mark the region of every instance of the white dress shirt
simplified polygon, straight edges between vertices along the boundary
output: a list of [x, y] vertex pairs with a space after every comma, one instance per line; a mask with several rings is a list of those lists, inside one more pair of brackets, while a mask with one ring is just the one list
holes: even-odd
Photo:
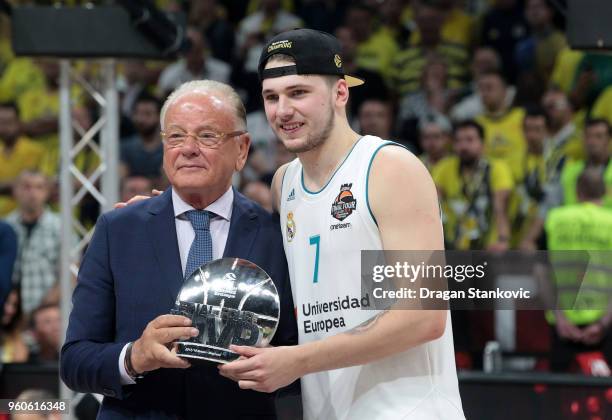
[[[213, 260], [222, 257], [224, 252], [228, 237], [233, 206], [234, 193], [231, 186], [222, 196], [205, 208], [205, 210], [212, 212], [210, 220], [210, 230], [213, 248]], [[188, 211], [195, 209], [187, 203], [172, 188], [172, 198], [179, 251], [182, 272], [184, 274], [186, 266], [189, 250], [195, 237], [195, 232], [190, 222], [184, 214]], [[119, 361], [119, 369], [122, 385], [134, 384], [136, 382], [126, 373], [124, 362], [127, 343], [120, 354]]]

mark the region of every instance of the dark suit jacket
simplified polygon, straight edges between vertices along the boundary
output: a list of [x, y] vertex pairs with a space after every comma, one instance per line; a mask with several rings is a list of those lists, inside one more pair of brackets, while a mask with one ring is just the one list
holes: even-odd
[[[91, 242], [80, 267], [66, 339], [61, 354], [61, 377], [70, 388], [80, 392], [100, 393], [106, 395], [98, 418], [148, 418], [249, 419], [274, 418], [273, 395], [240, 390], [236, 383], [220, 376], [214, 363], [187, 369], [161, 369], [151, 372], [135, 385], [121, 386], [118, 366], [119, 354], [126, 343], [138, 339], [148, 323], [159, 315], [169, 313], [183, 282], [176, 232], [170, 188], [164, 194], [103, 215], [99, 219]], [[281, 319], [273, 344], [293, 344], [297, 342], [297, 331], [281, 234], [278, 222], [262, 208], [235, 191], [230, 228], [224, 256], [249, 259], [267, 271], [274, 281], [279, 292], [281, 304]]]

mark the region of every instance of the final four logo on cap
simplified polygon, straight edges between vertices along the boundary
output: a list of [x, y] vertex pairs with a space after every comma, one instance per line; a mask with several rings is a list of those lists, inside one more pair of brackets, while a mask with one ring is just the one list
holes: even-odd
[[[328, 33], [311, 29], [294, 29], [275, 36], [262, 51], [259, 62], [258, 71], [260, 80], [291, 75], [336, 75], [345, 79], [349, 87], [357, 86], [363, 84], [364, 80], [357, 77], [345, 74], [341, 53], [341, 46], [337, 38]], [[277, 54], [289, 55], [294, 62], [266, 68], [267, 61]]]

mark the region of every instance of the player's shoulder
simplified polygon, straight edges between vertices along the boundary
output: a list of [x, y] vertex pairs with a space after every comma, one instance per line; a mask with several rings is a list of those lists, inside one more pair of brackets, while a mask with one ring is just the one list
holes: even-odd
[[281, 184], [284, 177], [287, 171], [287, 170], [292, 163], [294, 161], [290, 161], [280, 166], [275, 172], [274, 177], [273, 175], [272, 185]]
[[419, 158], [412, 152], [398, 144], [391, 143], [379, 148], [372, 161], [368, 175], [368, 187], [369, 191], [368, 198], [376, 212], [377, 203], [384, 206], [392, 199], [394, 203], [405, 199], [411, 201], [408, 197], [436, 195], [436, 191], [434, 183], [428, 170]]
[[374, 151], [372, 156], [370, 168], [370, 176], [376, 176], [381, 173], [384, 176], [401, 176], [405, 175], [416, 176], [428, 176], [428, 172], [421, 159], [400, 143], [390, 141], [382, 140], [377, 142], [377, 146]]
[[297, 160], [297, 158], [293, 160], [280, 166], [276, 171], [273, 177], [271, 187], [272, 193], [273, 205], [276, 209], [280, 209], [280, 199], [283, 181], [287, 172], [288, 168]]

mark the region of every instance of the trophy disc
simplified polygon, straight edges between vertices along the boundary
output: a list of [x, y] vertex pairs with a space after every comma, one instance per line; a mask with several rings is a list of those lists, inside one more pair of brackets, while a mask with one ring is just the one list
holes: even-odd
[[192, 361], [203, 360], [225, 363], [235, 360], [240, 356], [229, 350], [230, 344], [262, 347], [268, 345], [276, 331], [280, 313], [278, 292], [272, 280], [264, 270], [250, 261], [238, 258], [222, 258], [207, 263], [198, 268], [185, 282], [179, 293], [172, 313], [185, 316], [192, 320], [192, 325], [199, 329], [199, 335], [188, 340], [178, 342], [177, 354]]

